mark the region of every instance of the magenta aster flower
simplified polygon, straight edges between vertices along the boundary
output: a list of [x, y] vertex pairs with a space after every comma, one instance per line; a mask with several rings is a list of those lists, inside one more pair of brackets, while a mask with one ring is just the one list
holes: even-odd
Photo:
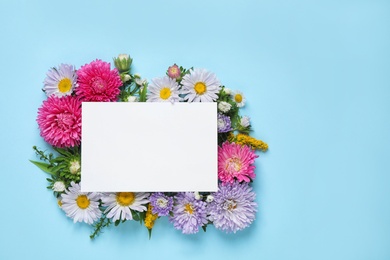
[[81, 101], [91, 101], [104, 102], [117, 101], [120, 91], [119, 87], [123, 85], [117, 69], [110, 70], [110, 63], [101, 61], [102, 60], [96, 60], [83, 66], [77, 71], [78, 81], [78, 87], [74, 90]]
[[72, 147], [80, 145], [81, 135], [81, 102], [75, 97], [71, 96], [67, 96], [60, 98], [55, 96], [51, 96], [46, 100], [44, 101], [41, 107], [38, 111], [37, 123], [38, 123], [41, 135], [48, 144], [57, 147]]
[[170, 66], [167, 71], [167, 75], [171, 78], [173, 79], [177, 79], [180, 78], [181, 72], [179, 67], [177, 67], [179, 66], [175, 64], [171, 66]]
[[233, 183], [236, 178], [239, 182], [243, 181], [248, 182], [256, 177], [254, 171], [255, 167], [256, 166], [252, 165], [257, 157], [258, 157], [253, 150], [249, 147], [245, 145], [242, 146], [234, 143], [224, 142], [221, 147], [218, 147], [218, 176], [220, 180], [224, 183]]
[[179, 193], [175, 196], [176, 203], [173, 208], [173, 215], [170, 219], [176, 229], [182, 230], [182, 234], [192, 234], [198, 232], [200, 227], [207, 223], [207, 214], [206, 207], [207, 203], [201, 200], [196, 200], [193, 192], [183, 192]]
[[234, 183], [220, 184], [217, 192], [211, 195], [215, 198], [208, 205], [209, 220], [212, 221], [215, 227], [228, 233], [235, 232], [243, 229], [249, 226], [255, 218], [255, 214], [257, 206], [256, 202], [254, 201], [256, 196], [251, 187], [246, 183], [232, 182]]

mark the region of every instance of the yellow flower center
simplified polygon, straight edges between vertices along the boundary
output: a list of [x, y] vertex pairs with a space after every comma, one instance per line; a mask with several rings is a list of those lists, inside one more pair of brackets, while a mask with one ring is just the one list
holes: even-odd
[[185, 209], [183, 209], [187, 212], [192, 215], [193, 213], [193, 209], [190, 203], [188, 203], [185, 205]]
[[226, 210], [231, 211], [237, 208], [237, 204], [236, 201], [232, 200], [228, 200], [224, 202], [222, 207]]
[[241, 94], [236, 94], [234, 98], [237, 103], [241, 103], [243, 98]]
[[88, 208], [88, 207], [90, 204], [90, 202], [87, 196], [85, 195], [79, 195], [76, 200], [76, 202], [79, 208], [84, 209]]
[[194, 87], [195, 91], [198, 95], [201, 95], [205, 93], [207, 89], [205, 84], [202, 82], [197, 82]]
[[72, 86], [71, 80], [68, 78], [63, 78], [58, 84], [58, 88], [61, 93], [65, 93], [69, 92]]
[[242, 165], [241, 160], [238, 158], [234, 157], [229, 159], [226, 164], [225, 169], [230, 172], [237, 172], [241, 169]]
[[169, 88], [165, 87], [161, 89], [160, 92], [160, 98], [165, 100], [169, 98], [171, 95], [171, 90]]
[[132, 204], [134, 202], [135, 198], [135, 194], [132, 192], [118, 192], [116, 196], [117, 203], [122, 206], [128, 206]]
[[176, 75], [178, 73], [178, 69], [175, 67], [173, 67], [169, 69], [170, 71], [169, 72], [174, 75]]
[[59, 199], [57, 202], [58, 205], [61, 209], [62, 205], [62, 201]]

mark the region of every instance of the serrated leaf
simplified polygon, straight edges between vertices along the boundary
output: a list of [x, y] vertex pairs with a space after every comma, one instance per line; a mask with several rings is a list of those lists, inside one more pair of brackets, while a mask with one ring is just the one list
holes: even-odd
[[51, 165], [46, 163], [30, 160], [30, 162], [37, 166], [39, 168], [43, 171], [52, 175], [54, 175], [54, 171], [53, 173], [52, 170], [49, 166]]

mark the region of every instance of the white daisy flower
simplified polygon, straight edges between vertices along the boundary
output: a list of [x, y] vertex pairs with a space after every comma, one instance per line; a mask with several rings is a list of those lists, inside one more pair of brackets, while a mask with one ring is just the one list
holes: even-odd
[[60, 64], [58, 69], [54, 67], [47, 72], [47, 76], [44, 81], [44, 85], [43, 89], [48, 97], [52, 95], [59, 97], [71, 95], [74, 88], [77, 87], [77, 75], [73, 66], [66, 64]]
[[171, 103], [180, 101], [179, 92], [179, 86], [175, 79], [173, 79], [167, 76], [165, 76], [160, 78], [156, 78], [151, 81], [151, 83], [148, 88], [149, 91], [147, 95], [147, 101], [150, 102], [171, 102]]
[[208, 71], [204, 69], [194, 69], [190, 70], [190, 74], [186, 74], [183, 78], [181, 83], [183, 86], [182, 90], [182, 94], [187, 95], [183, 98], [189, 102], [211, 102], [215, 101], [218, 97], [217, 95], [221, 88], [220, 85], [221, 85], [215, 74]]
[[102, 213], [99, 208], [99, 204], [100, 194], [91, 192], [80, 192], [80, 185], [72, 181], [70, 187], [66, 190], [64, 194], [61, 194], [62, 199], [61, 202], [61, 206], [64, 211], [68, 217], [72, 218], [74, 222], [84, 222], [88, 224], [91, 224], [100, 218]]
[[232, 105], [230, 103], [223, 101], [222, 101], [218, 104], [218, 108], [221, 112], [225, 113], [229, 111], [230, 111]]
[[232, 96], [232, 100], [237, 104], [237, 107], [242, 107], [244, 106], [246, 101], [245, 97], [241, 91], [235, 91]]
[[142, 212], [148, 209], [143, 205], [149, 203], [148, 196], [149, 198], [149, 193], [120, 192], [115, 193], [109, 193], [102, 197], [103, 206], [107, 207], [104, 213], [107, 213], [107, 218], [112, 218], [114, 222], [117, 220], [131, 220], [133, 219], [132, 215], [131, 210]]
[[242, 117], [241, 117], [240, 121], [240, 125], [243, 127], [248, 127], [250, 124], [250, 118], [248, 116], [244, 116]]

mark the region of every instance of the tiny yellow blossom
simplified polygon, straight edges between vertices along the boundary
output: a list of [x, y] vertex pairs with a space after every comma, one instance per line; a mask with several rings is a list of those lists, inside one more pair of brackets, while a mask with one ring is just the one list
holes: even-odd
[[154, 223], [158, 216], [157, 214], [153, 214], [152, 211], [152, 205], [150, 204], [149, 203], [148, 207], [144, 221], [144, 224], [148, 229], [152, 229], [154, 225]]

